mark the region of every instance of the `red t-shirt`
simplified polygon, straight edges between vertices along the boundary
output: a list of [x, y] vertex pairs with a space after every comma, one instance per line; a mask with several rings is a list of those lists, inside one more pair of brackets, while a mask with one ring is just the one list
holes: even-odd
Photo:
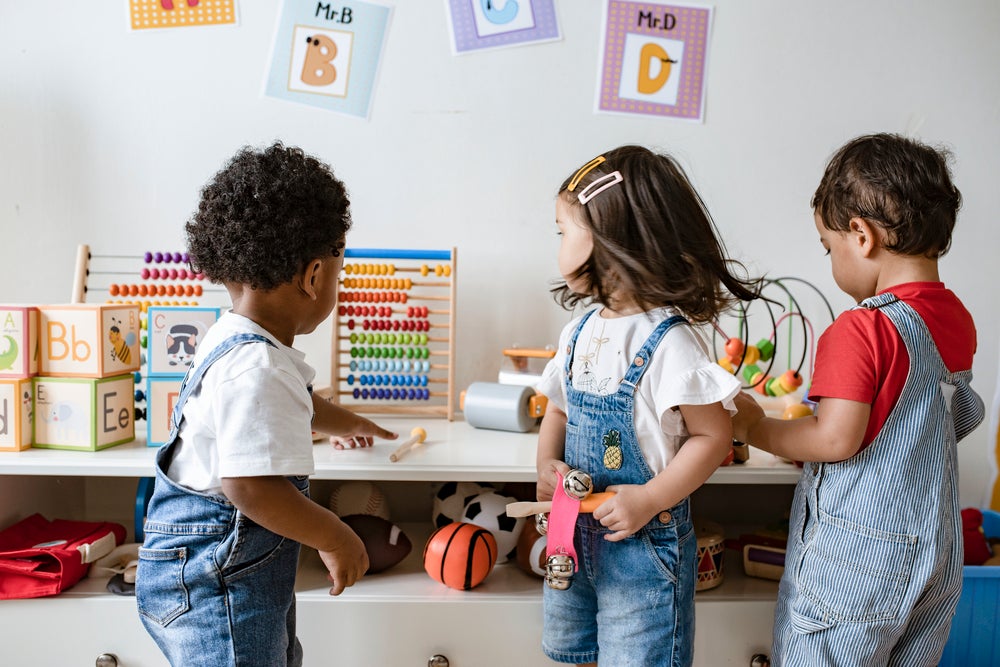
[[[813, 401], [825, 397], [836, 398], [871, 404], [872, 410], [861, 448], [871, 443], [880, 431], [902, 392], [909, 371], [909, 357], [902, 339], [889, 319], [879, 311], [861, 308], [843, 312], [821, 336], [817, 346], [815, 367], [809, 393]], [[917, 282], [897, 285], [882, 292], [891, 292], [914, 309], [925, 322], [947, 368], [953, 372], [971, 369], [977, 342], [973, 319], [956, 295], [939, 282]]]

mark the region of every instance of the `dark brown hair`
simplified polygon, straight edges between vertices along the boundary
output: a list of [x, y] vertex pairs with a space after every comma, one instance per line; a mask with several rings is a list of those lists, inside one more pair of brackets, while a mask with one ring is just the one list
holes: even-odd
[[[604, 161], [583, 176], [571, 192], [567, 189], [575, 174], [564, 180], [558, 194], [579, 211], [579, 219], [590, 229], [593, 239], [593, 252], [576, 274], [587, 287], [584, 293], [574, 293], [563, 280], [551, 289], [558, 303], [569, 309], [581, 301], [594, 301], [613, 308], [612, 294], [620, 289], [645, 310], [665, 306], [675, 307], [695, 323], [710, 322], [736, 301], [759, 298], [759, 279], [747, 279], [745, 267], [739, 262], [726, 257], [725, 249], [705, 204], [692, 186], [680, 165], [670, 155], [658, 154], [639, 146], [623, 146], [603, 153]], [[607, 177], [617, 170], [623, 179], [581, 205], [577, 196], [596, 180]], [[742, 276], [731, 272], [735, 267]]]
[[812, 206], [826, 228], [835, 231], [848, 231], [851, 218], [859, 217], [887, 231], [886, 249], [898, 254], [939, 258], [948, 251], [958, 211], [961, 205], [961, 194], [952, 182], [948, 162], [951, 154], [944, 149], [936, 149], [909, 138], [893, 134], [873, 134], [853, 139], [837, 151], [830, 160], [812, 200]]
[[203, 188], [198, 209], [185, 228], [192, 268], [202, 272], [214, 282], [247, 284], [254, 289], [270, 290], [290, 281], [311, 260], [339, 255], [351, 224], [348, 195], [342, 182], [335, 177], [329, 166], [299, 149], [278, 142], [262, 150], [244, 147]]

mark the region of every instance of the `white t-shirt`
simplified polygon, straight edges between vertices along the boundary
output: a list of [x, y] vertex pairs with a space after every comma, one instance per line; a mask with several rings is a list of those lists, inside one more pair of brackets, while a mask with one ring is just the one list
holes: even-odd
[[[664, 469], [689, 435], [680, 411], [672, 409], [682, 405], [704, 405], [719, 402], [733, 415], [737, 412], [732, 399], [740, 392], [740, 382], [711, 359], [704, 339], [694, 327], [680, 323], [670, 329], [653, 352], [648, 366], [638, 385], [635, 396], [634, 424], [641, 451], [654, 476]], [[573, 364], [573, 386], [578, 390], [597, 395], [607, 395], [615, 392], [637, 353], [659, 323], [678, 312], [669, 308], [661, 308], [645, 313], [610, 319], [601, 316], [600, 309], [590, 317], [577, 339]], [[549, 401], [565, 412], [567, 403], [564, 368], [570, 339], [580, 320], [582, 316], [572, 320], [562, 331], [556, 356], [549, 361], [535, 390], [549, 397]]]
[[173, 460], [167, 472], [170, 479], [192, 490], [221, 494], [221, 477], [234, 477], [311, 475], [314, 471], [312, 431], [313, 405], [308, 389], [316, 371], [305, 362], [303, 353], [280, 343], [270, 333], [243, 316], [228, 311], [213, 325], [199, 344], [193, 364], [198, 365], [220, 343], [234, 334], [255, 333], [270, 339], [275, 347], [262, 342], [239, 345], [217, 360], [206, 372], [200, 385], [188, 399]]

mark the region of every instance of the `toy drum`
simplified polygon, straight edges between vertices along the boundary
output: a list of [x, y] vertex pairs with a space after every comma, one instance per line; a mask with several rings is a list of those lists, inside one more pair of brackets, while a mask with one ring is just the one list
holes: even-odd
[[697, 591], [709, 590], [718, 586], [723, 582], [724, 537], [720, 526], [710, 523], [695, 526], [697, 541], [697, 579], [695, 589]]

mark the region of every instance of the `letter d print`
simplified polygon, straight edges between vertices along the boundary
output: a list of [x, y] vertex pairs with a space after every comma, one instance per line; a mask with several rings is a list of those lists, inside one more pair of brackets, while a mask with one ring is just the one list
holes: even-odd
[[294, 31], [288, 85], [288, 90], [337, 97], [346, 97], [349, 75], [354, 34], [350, 32], [332, 30], [307, 26], [296, 26]]

